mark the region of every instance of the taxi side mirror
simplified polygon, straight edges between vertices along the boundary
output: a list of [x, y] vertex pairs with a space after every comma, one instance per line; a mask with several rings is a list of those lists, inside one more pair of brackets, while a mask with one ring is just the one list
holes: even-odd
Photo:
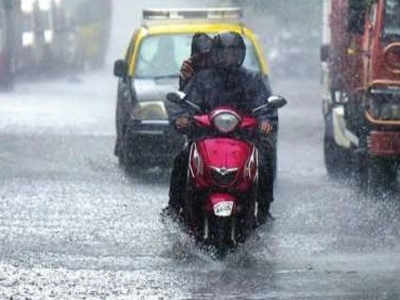
[[116, 61], [115, 60], [114, 67], [114, 71], [113, 69], [114, 76], [121, 78], [123, 78], [127, 76], [128, 70], [128, 65], [125, 60], [121, 59], [120, 59]]

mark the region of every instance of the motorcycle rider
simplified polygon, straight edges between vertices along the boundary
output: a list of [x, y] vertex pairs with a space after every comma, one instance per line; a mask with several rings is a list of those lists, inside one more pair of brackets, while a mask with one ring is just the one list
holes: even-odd
[[182, 64], [179, 77], [179, 90], [183, 91], [185, 86], [188, 84], [193, 74], [203, 69], [211, 68], [212, 64], [210, 54], [212, 46], [213, 40], [210, 36], [205, 33], [198, 32], [194, 34], [192, 38], [191, 49], [191, 55], [189, 59], [185, 60]]
[[[212, 47], [213, 39], [205, 33], [199, 32], [193, 35], [191, 45], [191, 56], [182, 63], [179, 76], [179, 90], [183, 91], [185, 87], [189, 82], [194, 74], [200, 71], [211, 67], [212, 63], [210, 53]], [[176, 215], [183, 204], [183, 194], [186, 181], [186, 176], [187, 164], [189, 153], [189, 147], [185, 147], [175, 158], [172, 171], [170, 178], [169, 201], [167, 208], [172, 210]], [[170, 106], [172, 104], [166, 103]]]
[[[260, 74], [249, 71], [242, 66], [246, 53], [246, 47], [243, 39], [240, 34], [233, 32], [218, 33], [214, 38], [210, 55], [214, 67], [198, 71], [184, 88], [188, 100], [198, 105], [205, 111], [209, 111], [218, 106], [228, 105], [248, 114], [254, 108], [263, 105], [271, 94]], [[258, 195], [260, 215], [259, 223], [264, 223], [269, 215], [270, 204], [273, 200], [273, 173], [270, 159], [271, 145], [263, 142], [263, 138], [256, 144], [260, 154], [260, 167], [259, 188]], [[266, 109], [261, 109], [255, 115], [259, 122], [259, 128], [261, 135], [268, 135], [276, 124], [276, 112]], [[188, 108], [184, 110], [181, 106], [171, 116], [172, 122], [178, 131], [184, 131], [190, 129], [191, 116], [194, 112]], [[179, 167], [186, 176], [188, 152], [186, 148], [180, 155], [186, 159], [180, 161], [185, 164]], [[178, 196], [176, 204], [182, 203], [183, 191]], [[176, 189], [172, 178], [170, 191]], [[185, 183], [179, 187], [184, 190]], [[175, 199], [170, 199], [170, 203], [174, 203]]]

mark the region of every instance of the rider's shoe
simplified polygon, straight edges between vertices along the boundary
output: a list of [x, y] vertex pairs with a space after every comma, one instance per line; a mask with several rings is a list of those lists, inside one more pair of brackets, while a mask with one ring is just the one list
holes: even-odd
[[163, 217], [168, 217], [174, 220], [181, 220], [182, 218], [182, 210], [176, 207], [169, 205], [162, 209], [162, 210], [160, 214]]
[[266, 203], [268, 204], [260, 205], [258, 214], [257, 219], [257, 227], [262, 225], [268, 222], [273, 221], [276, 219], [271, 215], [270, 210], [270, 204], [271, 202]]
[[267, 214], [261, 216], [260, 214], [257, 219], [256, 226], [257, 227], [261, 226], [269, 222], [271, 222], [275, 220], [275, 219], [271, 214], [269, 211]]
[[169, 217], [175, 217], [177, 214], [177, 212], [175, 208], [169, 205], [167, 206], [166, 207], [162, 209], [161, 214], [164, 217], [168, 216]]

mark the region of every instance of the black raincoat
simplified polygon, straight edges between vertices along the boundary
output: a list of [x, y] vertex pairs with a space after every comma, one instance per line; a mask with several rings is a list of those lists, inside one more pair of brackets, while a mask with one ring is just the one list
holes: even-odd
[[[189, 83], [185, 86], [184, 91], [188, 100], [198, 105], [204, 112], [208, 112], [219, 106], [230, 106], [245, 114], [250, 114], [251, 110], [266, 103], [271, 93], [270, 89], [265, 83], [260, 73], [250, 71], [244, 68], [239, 68], [228, 72], [217, 69], [208, 69], [202, 70], [195, 74]], [[277, 114], [275, 110], [269, 110], [265, 108], [256, 112], [255, 116], [259, 121], [268, 120], [274, 125], [277, 118]], [[196, 112], [193, 109], [189, 107], [175, 107], [170, 113], [171, 124], [174, 123], [177, 118], [184, 115], [191, 116]]]

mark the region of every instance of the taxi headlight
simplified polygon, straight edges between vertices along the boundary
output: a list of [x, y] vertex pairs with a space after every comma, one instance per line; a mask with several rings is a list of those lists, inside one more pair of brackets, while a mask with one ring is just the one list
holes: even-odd
[[165, 106], [164, 102], [160, 101], [150, 101], [148, 102], [139, 102], [135, 107], [133, 111], [133, 115], [135, 119], [142, 120], [166, 120], [168, 119], [168, 115]]
[[213, 118], [213, 120], [214, 126], [220, 131], [224, 133], [228, 133], [233, 131], [238, 125], [240, 120], [233, 114], [229, 113], [221, 113], [217, 115]]

